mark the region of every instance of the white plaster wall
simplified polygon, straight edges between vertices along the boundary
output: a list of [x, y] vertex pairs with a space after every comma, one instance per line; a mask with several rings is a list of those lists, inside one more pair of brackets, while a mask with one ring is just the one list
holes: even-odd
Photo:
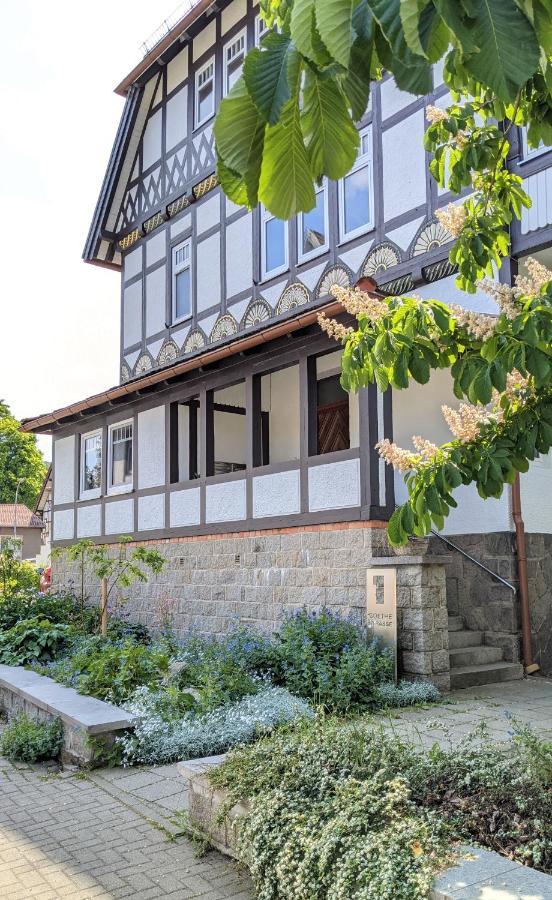
[[270, 374], [263, 377], [261, 381], [261, 406], [264, 411], [269, 411], [269, 460], [271, 464], [297, 459], [300, 455], [300, 416], [299, 393], [299, 366], [292, 366]]
[[236, 480], [209, 485], [206, 488], [206, 522], [218, 522], [246, 519], [246, 480]]
[[70, 509], [66, 510], [59, 510], [54, 512], [53, 521], [53, 540], [63, 540], [72, 539], [74, 536], [74, 509]]
[[156, 494], [138, 498], [138, 531], [148, 531], [164, 528], [165, 522], [165, 498], [164, 494]]
[[214, 17], [209, 23], [198, 35], [193, 41], [192, 50], [192, 57], [194, 62], [198, 59], [214, 44], [216, 37], [216, 23]]
[[273, 516], [284, 516], [300, 512], [300, 470], [289, 471], [264, 475], [253, 478], [253, 516], [259, 518]]
[[96, 504], [77, 508], [77, 538], [99, 536], [101, 533], [101, 508], [100, 504]]
[[552, 505], [550, 501], [552, 497], [552, 452], [540, 457], [531, 464], [528, 472], [520, 476], [522, 514], [527, 532], [540, 533], [552, 533]]
[[165, 480], [165, 409], [163, 405], [138, 413], [138, 488], [148, 488], [163, 484]]
[[252, 214], [247, 214], [226, 227], [226, 294], [229, 298], [240, 292], [251, 288], [253, 277], [252, 242]]
[[224, 34], [241, 20], [246, 14], [247, 9], [246, 0], [232, 0], [234, 1], [224, 8], [221, 15], [221, 33]]
[[165, 257], [167, 252], [166, 243], [166, 231], [163, 229], [147, 240], [146, 245], [146, 264], [148, 268]]
[[220, 304], [221, 296], [220, 249], [220, 234], [217, 233], [197, 244], [197, 296], [196, 300], [198, 312]]
[[105, 507], [105, 533], [110, 534], [125, 535], [134, 532], [134, 501], [131, 497], [125, 499], [107, 503]]
[[[441, 406], [445, 404], [456, 409], [460, 403], [453, 395], [451, 375], [447, 370], [433, 372], [427, 385], [422, 385], [412, 382], [406, 390], [393, 391], [393, 430], [394, 440], [399, 446], [412, 449], [412, 435], [420, 435], [439, 445], [452, 439], [452, 435], [442, 415]], [[461, 534], [511, 530], [508, 488], [499, 500], [479, 498], [475, 485], [462, 486], [453, 494], [458, 503], [458, 508], [452, 511], [446, 520], [444, 534]], [[406, 500], [407, 492], [403, 474], [395, 472], [395, 496], [398, 505]]]
[[125, 348], [140, 342], [142, 335], [142, 279], [125, 289], [123, 299], [123, 342]]
[[384, 210], [386, 221], [426, 202], [426, 161], [423, 146], [424, 124], [424, 110], [419, 110], [382, 134], [383, 160]]
[[358, 458], [339, 462], [310, 466], [308, 473], [309, 497], [309, 510], [314, 511], [352, 507], [360, 505], [360, 466]]
[[187, 85], [180, 90], [167, 102], [166, 113], [166, 150], [168, 152], [177, 144], [187, 136], [187, 109], [188, 105], [187, 94]]
[[416, 101], [417, 97], [398, 88], [393, 77], [390, 77], [380, 84], [380, 91], [382, 111], [382, 118], [384, 121], [405, 107]]
[[522, 233], [527, 233], [552, 223], [552, 168], [549, 167], [523, 180], [523, 186], [531, 198], [532, 206], [528, 209], [522, 209], [521, 229]]
[[188, 48], [186, 45], [169, 63], [167, 67], [167, 92], [169, 93], [183, 81], [185, 80], [188, 74]]
[[196, 206], [196, 230], [197, 234], [201, 234], [216, 225], [220, 223], [220, 194], [217, 192]]
[[165, 329], [166, 325], [166, 266], [162, 266], [146, 276], [146, 337], [153, 335]]
[[54, 465], [53, 468], [54, 475], [53, 480], [53, 501], [55, 505], [74, 502], [75, 498], [75, 435], [71, 435], [54, 441], [53, 454]]
[[139, 273], [142, 268], [142, 247], [140, 246], [125, 255], [123, 264], [124, 270], [124, 280], [127, 281]]
[[170, 234], [171, 240], [183, 233], [191, 227], [191, 215], [189, 212], [184, 214], [181, 218], [172, 223], [170, 227]]
[[161, 155], [162, 139], [162, 110], [160, 109], [151, 116], [144, 131], [142, 148], [143, 170], [147, 169], [159, 159]]
[[482, 291], [478, 290], [475, 294], [470, 294], [460, 291], [455, 285], [456, 274], [429, 284], [421, 285], [412, 293], [425, 299], [436, 299], [448, 303], [454, 303], [473, 311], [494, 315], [498, 312], [497, 306], [491, 298]]
[[170, 527], [188, 526], [200, 524], [200, 487], [183, 490], [170, 492]]

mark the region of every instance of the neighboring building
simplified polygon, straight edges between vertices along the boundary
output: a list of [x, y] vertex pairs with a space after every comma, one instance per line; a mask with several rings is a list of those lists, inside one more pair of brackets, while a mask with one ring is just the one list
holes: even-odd
[[[406, 445], [414, 432], [440, 442], [449, 436], [439, 410], [443, 402], [454, 403], [448, 373], [436, 373], [428, 386], [382, 394], [373, 386], [347, 397], [339, 385], [340, 353], [316, 324], [318, 311], [337, 312], [329, 292], [332, 284], [353, 284], [360, 276], [373, 276], [388, 293], [417, 292], [492, 313], [494, 306], [487, 296], [459, 294], [448, 258], [450, 237], [434, 217], [435, 209], [453, 199], [429, 178], [423, 142], [426, 103], [445, 106], [449, 98], [437, 66], [433, 93], [424, 100], [399, 91], [390, 77], [373, 87], [370, 105], [360, 125], [361, 147], [354, 171], [339, 183], [323, 182], [313, 211], [284, 224], [259, 207], [251, 213], [229, 202], [216, 184], [213, 127], [215, 110], [263, 28], [250, 0], [199, 1], [152, 48], [116, 89], [126, 102], [84, 252], [85, 261], [113, 269], [121, 278], [120, 384], [94, 396], [25, 422], [27, 430], [54, 434], [53, 542], [60, 547], [84, 537], [111, 544], [123, 533], [160, 546], [171, 562], [155, 583], [133, 590], [134, 611], [148, 621], [155, 598], [168, 594], [179, 599], [177, 626], [223, 632], [235, 617], [271, 626], [286, 608], [326, 604], [346, 610], [365, 610], [367, 565], [388, 552], [384, 524], [405, 489], [379, 459], [373, 445], [387, 435]], [[448, 621], [443, 596], [412, 586], [440, 584], [441, 575], [416, 562], [412, 573], [401, 568], [400, 620], [403, 671], [448, 684], [450, 663], [455, 671], [465, 659], [494, 666], [473, 676], [457, 671], [452, 681], [518, 676], [518, 638], [518, 609], [512, 593], [454, 552], [446, 556], [448, 612], [457, 614], [486, 646], [470, 656], [449, 651]], [[516, 577], [510, 497], [482, 502], [473, 486], [458, 490], [459, 507], [447, 521], [446, 533], [509, 579]], [[525, 151], [520, 134], [512, 142], [511, 165], [524, 179], [534, 205], [512, 229], [513, 261], [501, 275], [509, 280], [525, 254], [538, 252], [546, 262], [552, 242], [552, 153]], [[550, 629], [552, 514], [543, 499], [552, 484], [549, 460], [537, 461], [521, 481], [533, 586], [545, 631]], [[69, 576], [65, 564], [56, 561], [58, 580]], [[463, 633], [450, 646], [473, 639]]]
[[42, 530], [41, 547], [38, 561], [42, 564], [47, 564], [50, 558], [51, 544], [52, 493], [52, 465], [50, 464], [46, 473], [40, 493], [35, 505], [34, 511], [36, 515], [40, 517], [43, 526]]
[[41, 547], [41, 534], [43, 526], [42, 519], [23, 504], [0, 504], [0, 547], [4, 538], [11, 538], [15, 536], [22, 541], [22, 559], [34, 561], [40, 553]]

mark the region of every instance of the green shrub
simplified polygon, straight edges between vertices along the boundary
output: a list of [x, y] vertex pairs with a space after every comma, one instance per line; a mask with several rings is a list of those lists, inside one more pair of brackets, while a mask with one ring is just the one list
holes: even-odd
[[38, 617], [47, 619], [53, 623], [67, 624], [80, 623], [80, 611], [73, 596], [64, 592], [55, 592], [41, 593], [37, 590], [28, 589], [7, 595], [0, 595], [0, 631], [11, 628], [21, 620]]
[[377, 686], [393, 677], [393, 661], [391, 655], [381, 649], [368, 635], [366, 629], [351, 621], [342, 618], [326, 609], [316, 612], [300, 611], [287, 618], [275, 637], [277, 662], [272, 673], [274, 682], [287, 688], [290, 692], [329, 709], [342, 711], [363, 709], [374, 705], [376, 701], [375, 693]]
[[16, 538], [3, 538], [0, 550], [0, 597], [8, 597], [12, 594], [24, 589], [38, 589], [40, 577], [35, 566], [31, 563], [19, 558], [21, 550], [21, 541]]
[[70, 626], [51, 622], [45, 618], [34, 617], [22, 620], [6, 631], [0, 634], [0, 662], [9, 665], [26, 665], [38, 662], [44, 663], [54, 659], [63, 649], [67, 645], [71, 632]]
[[377, 687], [375, 693], [375, 698], [378, 704], [385, 707], [405, 707], [420, 704], [424, 704], [436, 702], [440, 699], [440, 694], [437, 688], [433, 684], [424, 682], [417, 682], [401, 681], [396, 685], [391, 682], [385, 683]]
[[141, 623], [131, 622], [125, 619], [111, 618], [108, 624], [108, 637], [113, 641], [122, 641], [130, 639], [137, 643], [147, 645], [151, 643], [151, 636], [148, 627]]
[[57, 758], [60, 752], [63, 740], [63, 726], [59, 718], [47, 723], [38, 722], [24, 714], [20, 714], [9, 723], [0, 737], [0, 753], [10, 759], [33, 763], [45, 759]]
[[81, 642], [72, 656], [62, 667], [52, 673], [54, 677], [72, 685], [81, 693], [120, 704], [127, 700], [140, 685], [155, 687], [168, 672], [169, 658], [165, 650], [153, 647], [147, 647], [129, 640], [119, 644], [115, 644], [98, 637]]

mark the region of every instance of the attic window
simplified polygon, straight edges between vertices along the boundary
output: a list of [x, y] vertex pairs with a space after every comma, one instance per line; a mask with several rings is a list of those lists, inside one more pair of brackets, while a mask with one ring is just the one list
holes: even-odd
[[227, 95], [241, 74], [245, 54], [246, 32], [243, 31], [230, 43], [225, 46], [224, 51], [224, 95]]
[[214, 57], [207, 64], [197, 71], [196, 76], [195, 101], [195, 127], [197, 128], [213, 116], [214, 112], [215, 81], [214, 68]]

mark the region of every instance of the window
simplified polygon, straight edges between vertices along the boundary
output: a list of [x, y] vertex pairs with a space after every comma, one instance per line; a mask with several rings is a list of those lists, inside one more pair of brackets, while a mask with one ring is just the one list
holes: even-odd
[[227, 95], [241, 74], [245, 54], [246, 32], [243, 31], [230, 43], [225, 46], [224, 51], [224, 95]]
[[80, 496], [83, 500], [100, 496], [101, 490], [102, 460], [102, 432], [99, 430], [81, 436], [81, 463]]
[[314, 447], [309, 450], [319, 455], [359, 446], [358, 423], [358, 402], [356, 394], [347, 394], [340, 384], [342, 351], [335, 351], [317, 357], [315, 361], [316, 365], [316, 408], [314, 412], [316, 419], [315, 429], [316, 435], [316, 451]]
[[200, 445], [201, 436], [200, 431], [200, 402], [199, 397], [195, 396], [184, 401], [171, 404], [170, 419], [171, 442], [170, 447], [170, 477], [172, 483], [196, 479], [200, 477], [201, 452]]
[[288, 268], [288, 226], [286, 222], [275, 217], [265, 208], [261, 206], [261, 257], [262, 279], [269, 278], [284, 271]]
[[521, 131], [523, 155], [523, 161], [543, 154], [552, 149], [551, 145], [546, 145], [542, 139], [537, 147], [529, 147], [527, 136], [527, 128], [523, 127]]
[[213, 116], [215, 104], [215, 91], [214, 58], [196, 72], [195, 93], [195, 127], [197, 128]]
[[127, 421], [109, 427], [109, 455], [108, 470], [109, 474], [108, 485], [109, 492], [114, 493], [132, 490], [133, 472], [133, 421]]
[[175, 323], [190, 317], [192, 312], [192, 306], [191, 299], [192, 295], [191, 274], [191, 241], [187, 240], [172, 249], [172, 321]]
[[300, 389], [299, 366], [297, 364], [260, 376], [260, 393], [256, 415], [259, 417], [255, 423], [258, 436], [258, 442], [254, 449], [254, 457], [253, 462], [255, 466], [281, 463], [300, 459]]
[[262, 38], [272, 30], [265, 23], [261, 16], [257, 15], [255, 19], [255, 45], [260, 46]]
[[314, 208], [306, 213], [300, 213], [298, 217], [298, 258], [300, 262], [304, 261], [328, 249], [328, 216], [327, 193], [327, 183], [325, 180], [323, 185], [315, 191], [316, 203]]
[[246, 469], [247, 444], [245, 383], [241, 382], [232, 386], [214, 391], [212, 395], [213, 424], [212, 459], [209, 460], [207, 475], [218, 475]]
[[348, 240], [362, 234], [373, 227], [372, 170], [371, 130], [367, 129], [360, 134], [360, 145], [357, 160], [350, 173], [339, 182], [340, 237], [342, 241]]

